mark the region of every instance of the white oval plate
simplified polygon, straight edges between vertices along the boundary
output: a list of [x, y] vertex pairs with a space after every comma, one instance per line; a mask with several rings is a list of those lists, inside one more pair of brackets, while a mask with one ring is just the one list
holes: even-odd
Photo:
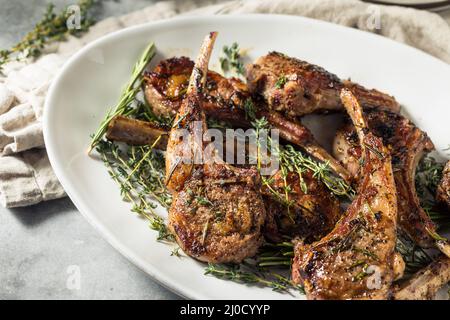
[[203, 275], [205, 265], [187, 257], [179, 258], [170, 256], [171, 247], [156, 241], [156, 233], [148, 228], [147, 223], [130, 212], [130, 206], [121, 200], [118, 187], [110, 178], [102, 163], [87, 156], [86, 150], [90, 140], [89, 136], [96, 130], [108, 108], [117, 102], [121, 89], [130, 77], [130, 70], [147, 44], [154, 40], [158, 50], [154, 63], [165, 57], [180, 55], [195, 57], [205, 33], [219, 30], [219, 34], [211, 65], [217, 68], [218, 60], [222, 46], [236, 41], [244, 48], [248, 48], [249, 59], [254, 59], [272, 50], [277, 50], [322, 66], [344, 78], [349, 77], [361, 84], [383, 90], [396, 96], [419, 126], [427, 131], [435, 143], [438, 150], [445, 148], [450, 141], [450, 107], [450, 66], [422, 52], [382, 37], [335, 25], [309, 19], [286, 16], [252, 15], [232, 16], [192, 17], [147, 24], [113, 33], [90, 44], [73, 56], [64, 66], [52, 84], [47, 97], [44, 116], [44, 136], [51, 164], [67, 193], [80, 211], [110, 244], [135, 264], [167, 287], [185, 297], [203, 299], [285, 299], [302, 297], [274, 292], [270, 289], [243, 285]]

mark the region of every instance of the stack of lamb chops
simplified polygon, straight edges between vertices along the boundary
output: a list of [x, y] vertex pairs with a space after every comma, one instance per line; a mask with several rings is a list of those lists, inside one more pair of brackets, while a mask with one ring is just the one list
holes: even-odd
[[[339, 78], [319, 67], [273, 51], [247, 67], [247, 85], [237, 78], [226, 78], [208, 69], [209, 59], [217, 33], [210, 33], [205, 39], [195, 63], [185, 57], [164, 60], [144, 75], [145, 95], [155, 114], [163, 116], [175, 115], [175, 127], [166, 128], [147, 122], [118, 116], [110, 124], [106, 138], [131, 144], [151, 144], [161, 135], [157, 148], [166, 149], [166, 183], [174, 198], [169, 213], [169, 226], [181, 248], [189, 255], [199, 260], [213, 263], [238, 262], [255, 255], [264, 238], [274, 241], [286, 234], [296, 239], [295, 256], [292, 268], [294, 282], [304, 285], [308, 299], [349, 299], [428, 298], [450, 280], [449, 259], [450, 254], [448, 242], [433, 237], [437, 228], [421, 207], [416, 194], [414, 183], [415, 168], [420, 157], [434, 148], [431, 140], [410, 121], [399, 114], [400, 107], [393, 97]], [[192, 161], [205, 146], [191, 139], [181, 141], [176, 131], [182, 128], [195, 135], [194, 122], [201, 122], [203, 132], [207, 129], [206, 117], [228, 122], [236, 127], [245, 128], [252, 126], [244, 106], [250, 102], [255, 106], [255, 118], [265, 117], [270, 125], [280, 130], [280, 137], [321, 161], [326, 161], [338, 176], [358, 186], [357, 195], [346, 211], [341, 213], [339, 201], [310, 171], [304, 174], [307, 192], [298, 187], [298, 177], [290, 173], [286, 179], [291, 187], [289, 202], [294, 204], [295, 219], [286, 219], [286, 210], [260, 182], [259, 173], [252, 167], [238, 168], [224, 162], [196, 164]], [[404, 263], [395, 248], [398, 227], [424, 248], [435, 246], [445, 254], [399, 288], [392, 283], [403, 275]], [[352, 120], [336, 133], [334, 157], [316, 142], [310, 131], [301, 124], [300, 117], [315, 112], [341, 111], [346, 110]], [[439, 190], [440, 202], [449, 202], [448, 178], [445, 174]], [[272, 189], [281, 188], [281, 174], [276, 172], [269, 181]], [[284, 77], [283, 85], [276, 85], [280, 77]], [[360, 277], [364, 272], [371, 277]]]

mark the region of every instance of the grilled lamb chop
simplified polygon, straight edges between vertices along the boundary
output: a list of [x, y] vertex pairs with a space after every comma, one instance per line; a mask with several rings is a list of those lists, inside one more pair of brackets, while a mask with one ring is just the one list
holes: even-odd
[[[287, 210], [286, 199], [275, 196], [271, 189], [278, 195], [284, 193], [285, 182], [280, 171], [276, 172], [269, 180], [269, 185], [262, 186], [261, 190], [267, 213], [267, 219], [264, 229], [264, 236], [274, 242], [281, 241], [283, 236], [299, 237], [308, 242], [319, 239], [330, 231], [341, 216], [339, 202], [320, 180], [316, 179], [311, 171], [307, 170], [300, 176], [293, 172], [288, 173], [286, 182], [291, 189], [288, 196], [289, 210]], [[156, 126], [150, 122], [132, 119], [121, 116], [117, 116], [110, 122], [106, 136], [109, 140], [123, 142], [134, 145], [152, 145], [159, 150], [166, 150], [167, 144], [168, 129]], [[302, 189], [302, 182], [305, 190]]]
[[442, 178], [439, 184], [437, 189], [436, 200], [440, 203], [447, 207], [448, 210], [450, 210], [450, 162], [449, 160], [446, 164], [442, 173]]
[[[383, 139], [383, 143], [388, 147], [392, 155], [392, 162], [394, 169], [394, 174], [397, 190], [399, 226], [419, 245], [426, 248], [431, 247], [435, 244], [444, 252], [449, 252], [449, 248], [445, 241], [440, 240], [436, 241], [436, 227], [428, 215], [422, 208], [415, 189], [415, 170], [418, 162], [424, 154], [434, 149], [433, 144], [426, 134], [418, 128], [410, 121], [401, 115], [387, 111], [375, 110], [366, 110], [367, 123], [372, 132]], [[358, 175], [358, 163], [362, 149], [356, 139], [357, 135], [353, 125], [349, 122], [337, 133], [334, 145], [334, 154], [352, 174]]]
[[348, 208], [344, 216], [329, 234], [317, 242], [306, 246], [302, 244], [295, 247], [295, 255], [292, 270], [294, 283], [303, 283], [308, 299], [387, 299], [390, 295], [391, 286], [395, 275], [394, 271], [396, 234], [397, 204], [395, 187], [389, 151], [384, 146], [381, 140], [368, 130], [366, 122], [363, 116], [361, 107], [356, 99], [349, 90], [343, 89], [341, 95], [342, 101], [357, 129], [358, 136], [363, 147], [362, 151], [364, 162], [357, 196]]
[[[241, 80], [234, 78], [228, 79], [213, 71], [208, 71], [203, 103], [204, 112], [210, 117], [220, 120], [229, 122], [236, 127], [250, 127], [252, 120], [248, 113], [255, 112], [254, 117], [258, 118], [265, 117], [272, 126], [280, 130], [280, 137], [303, 148], [307, 152], [319, 160], [328, 163], [335, 173], [348, 182], [350, 177], [346, 169], [318, 144], [309, 130], [298, 122], [290, 121], [277, 112], [266, 110], [264, 104], [253, 100], [245, 85]], [[145, 95], [147, 100], [156, 114], [165, 116], [175, 114], [179, 108], [183, 99], [193, 67], [193, 62], [185, 57], [163, 60], [150, 72], [144, 73]], [[250, 106], [251, 110], [245, 110]]]
[[428, 266], [418, 272], [410, 279], [397, 288], [393, 296], [394, 300], [429, 300], [434, 298], [439, 289], [447, 284], [450, 280], [450, 257], [442, 256], [434, 261]]
[[[170, 134], [166, 154], [166, 182], [168, 187], [173, 193], [173, 200], [169, 212], [169, 226], [182, 250], [192, 257], [205, 262], [220, 263], [232, 262], [239, 263], [244, 259], [254, 255], [262, 241], [261, 229], [266, 215], [263, 201], [259, 192], [258, 175], [256, 169], [238, 169], [226, 164], [210, 162], [202, 163], [194, 162], [204, 151], [203, 142], [197, 142], [195, 138], [199, 130], [204, 132], [206, 125], [202, 96], [205, 86], [208, 63], [213, 45], [217, 34], [211, 32], [205, 39], [193, 70], [186, 94], [178, 110], [175, 120], [175, 125]], [[178, 129], [184, 129], [188, 131], [187, 139], [180, 139]], [[199, 121], [201, 128], [196, 125]]]
[[400, 107], [393, 97], [376, 90], [370, 90], [349, 81], [342, 81], [335, 75], [318, 66], [285, 55], [277, 52], [272, 52], [261, 57], [247, 67], [247, 81], [249, 89], [252, 93], [256, 93], [264, 97], [270, 109], [275, 110], [287, 115], [295, 117], [320, 111], [338, 111], [344, 109], [340, 99], [340, 89], [347, 87], [353, 92], [364, 107], [386, 108], [395, 112], [399, 111]]

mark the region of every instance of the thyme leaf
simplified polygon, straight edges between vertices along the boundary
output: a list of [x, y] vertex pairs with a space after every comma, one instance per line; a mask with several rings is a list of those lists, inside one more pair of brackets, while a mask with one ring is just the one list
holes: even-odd
[[240, 283], [249, 284], [254, 284], [271, 288], [275, 291], [283, 292], [287, 292], [290, 290], [296, 290], [303, 294], [304, 294], [303, 287], [296, 285], [289, 279], [279, 274], [268, 272], [261, 272], [252, 268], [248, 264], [240, 265], [225, 265], [211, 264], [211, 262], [205, 270], [205, 275], [211, 275], [221, 279], [229, 280]]
[[[149, 221], [150, 228], [158, 232], [157, 240], [164, 241], [173, 241], [174, 238], [167, 228], [164, 219], [155, 212], [156, 206], [150, 201], [153, 199], [157, 200], [162, 206], [167, 208], [171, 203], [171, 196], [164, 184], [164, 159], [156, 150], [152, 150], [152, 146], [129, 146], [125, 151], [121, 150], [116, 143], [104, 140], [100, 140], [96, 148], [107, 169], [110, 176], [120, 187], [120, 193], [124, 200], [132, 203], [132, 211]], [[139, 163], [145, 163], [142, 167]]]
[[36, 58], [40, 56], [47, 45], [54, 42], [65, 40], [68, 35], [80, 36], [84, 32], [88, 31], [89, 27], [96, 22], [91, 17], [89, 12], [97, 1], [91, 0], [81, 0], [77, 3], [80, 10], [80, 24], [75, 28], [70, 28], [67, 21], [72, 13], [67, 8], [56, 14], [54, 4], [49, 3], [42, 18], [29, 33], [24, 36], [22, 40], [9, 49], [0, 50], [0, 72], [3, 65], [12, 61], [22, 61], [29, 58]]
[[240, 61], [241, 57], [239, 46], [235, 41], [231, 46], [223, 46], [223, 53], [225, 55], [219, 58], [221, 68], [224, 73], [229, 72], [227, 71], [233, 70], [239, 75], [244, 75], [245, 71], [243, 62]]
[[283, 73], [277, 80], [275, 84], [275, 86], [277, 89], [281, 89], [284, 88], [285, 84], [287, 83], [288, 79]]

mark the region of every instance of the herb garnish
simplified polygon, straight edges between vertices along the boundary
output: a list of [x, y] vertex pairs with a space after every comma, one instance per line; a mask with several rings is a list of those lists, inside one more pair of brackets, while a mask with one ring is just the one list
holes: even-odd
[[[171, 196], [165, 187], [163, 180], [164, 160], [160, 154], [150, 146], [140, 146], [142, 147], [130, 146], [125, 152], [120, 149], [118, 145], [113, 142], [104, 140], [100, 140], [96, 149], [100, 155], [112, 179], [118, 183], [120, 187], [120, 192], [124, 200], [133, 204], [132, 211], [138, 214], [149, 221], [151, 229], [158, 231], [158, 240], [173, 241], [173, 236], [168, 230], [165, 224], [164, 219], [155, 212], [156, 206], [149, 199], [156, 199], [163, 206], [167, 208], [171, 202]], [[145, 165], [137, 169], [135, 168], [144, 160]]]
[[446, 212], [440, 212], [443, 210], [437, 204], [435, 198], [437, 188], [442, 178], [442, 174], [444, 167], [444, 163], [437, 162], [434, 158], [429, 156], [422, 159], [417, 166], [415, 178], [415, 185], [417, 194], [420, 200], [420, 203], [422, 207], [436, 225], [439, 231], [450, 229], [450, 215]]
[[285, 84], [287, 83], [288, 79], [283, 73], [278, 79], [275, 84], [275, 86], [277, 89], [281, 89], [284, 88]]
[[397, 239], [396, 250], [401, 254], [403, 259], [405, 263], [405, 276], [408, 277], [423, 268], [430, 264], [433, 260], [424, 250], [414, 243], [412, 239], [403, 232], [399, 232], [397, 235]]
[[253, 99], [247, 98], [244, 103], [245, 119], [248, 120], [254, 121], [256, 118], [256, 108], [252, 100]]
[[220, 57], [219, 59], [222, 71], [226, 73], [231, 70], [233, 70], [239, 75], [244, 75], [245, 71], [243, 62], [240, 61], [241, 57], [239, 46], [235, 41], [231, 46], [224, 46], [223, 49], [224, 56]]
[[424, 157], [419, 163], [416, 170], [415, 182], [416, 184], [416, 189], [420, 196], [427, 192], [434, 196], [439, 183], [442, 177], [442, 172], [445, 164], [437, 162], [433, 157]]
[[182, 257], [181, 256], [181, 255], [179, 251], [180, 249], [180, 247], [175, 247], [171, 252], [170, 256]]
[[[307, 187], [302, 175], [306, 170], [312, 171], [313, 177], [324, 183], [327, 188], [334, 194], [338, 196], [345, 196], [349, 199], [353, 199], [355, 192], [350, 185], [345, 182], [342, 178], [336, 176], [333, 172], [328, 162], [320, 163], [305, 155], [300, 151], [296, 150], [292, 145], [287, 144], [277, 148], [276, 152], [279, 158], [281, 170], [282, 168], [285, 173], [293, 172], [297, 174], [299, 178], [301, 190], [305, 193], [307, 193]], [[263, 130], [268, 131], [270, 127], [266, 119], [263, 117], [252, 122], [257, 137], [261, 134]], [[269, 186], [273, 179], [262, 177], [263, 182], [274, 194], [277, 198], [281, 199], [285, 196], [281, 196]], [[257, 148], [257, 168], [260, 169], [262, 160], [260, 154], [259, 138], [256, 139], [258, 143]], [[271, 141], [269, 135], [266, 134], [268, 140], [266, 145], [270, 146]]]
[[67, 24], [67, 20], [72, 13], [65, 9], [58, 13], [54, 11], [55, 7], [54, 4], [49, 4], [42, 19], [35, 25], [34, 29], [24, 36], [22, 40], [10, 49], [0, 50], [0, 72], [3, 65], [12, 61], [22, 61], [28, 58], [36, 58], [40, 56], [45, 46], [53, 42], [66, 40], [67, 35], [78, 36], [87, 31], [90, 26], [94, 24], [94, 20], [89, 16], [88, 12], [94, 6], [95, 0], [81, 0], [77, 3], [80, 9], [80, 25], [76, 28], [69, 28]]
[[218, 265], [210, 263], [205, 270], [205, 275], [212, 275], [218, 278], [246, 284], [256, 284], [272, 288], [275, 291], [286, 292], [292, 289], [304, 294], [304, 288], [295, 284], [289, 279], [277, 273], [265, 272], [255, 270], [247, 264], [235, 265]]

